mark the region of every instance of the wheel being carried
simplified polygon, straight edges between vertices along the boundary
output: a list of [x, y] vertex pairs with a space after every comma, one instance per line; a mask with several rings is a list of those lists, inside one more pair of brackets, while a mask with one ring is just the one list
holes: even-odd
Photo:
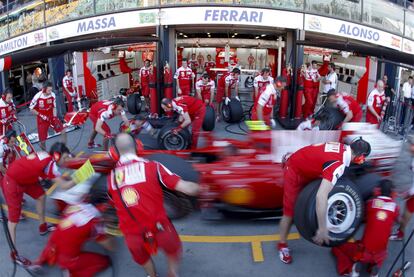
[[[185, 129], [191, 125], [191, 148], [193, 149], [197, 148], [198, 140], [199, 136], [206, 112], [206, 108], [202, 100], [189, 96], [183, 96], [172, 99], [164, 98], [161, 102], [161, 106], [165, 112], [169, 112], [173, 111], [179, 114], [178, 126], [166, 126], [160, 131], [159, 138], [159, 142], [165, 149], [169, 149], [169, 143], [172, 142], [174, 146], [181, 142], [177, 141], [185, 140], [189, 131]], [[184, 150], [176, 147], [173, 149], [169, 150]]]
[[[345, 179], [339, 180], [344, 173], [346, 167], [349, 167], [351, 163], [362, 164], [371, 151], [370, 143], [359, 138], [348, 145], [337, 142], [331, 142], [303, 147], [288, 157], [284, 169], [283, 216], [280, 225], [280, 234], [281, 238], [278, 244], [279, 255], [282, 262], [291, 264], [292, 260], [287, 243], [287, 236], [294, 219], [299, 232], [304, 238], [319, 245], [330, 246], [348, 239], [357, 229], [363, 213], [362, 198], [352, 182]], [[313, 181], [322, 177], [322, 182], [313, 182]], [[316, 222], [310, 218], [316, 216]]]

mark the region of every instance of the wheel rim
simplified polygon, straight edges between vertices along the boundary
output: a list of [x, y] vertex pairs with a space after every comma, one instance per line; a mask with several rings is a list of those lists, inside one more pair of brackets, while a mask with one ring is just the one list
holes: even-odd
[[353, 198], [349, 195], [345, 193], [337, 193], [329, 197], [328, 201], [327, 224], [328, 230], [333, 233], [337, 234], [346, 232], [353, 224], [356, 217], [356, 204]]
[[185, 147], [185, 142], [182, 136], [178, 135], [175, 135], [171, 133], [165, 137], [164, 144], [166, 149], [169, 150], [183, 150]]

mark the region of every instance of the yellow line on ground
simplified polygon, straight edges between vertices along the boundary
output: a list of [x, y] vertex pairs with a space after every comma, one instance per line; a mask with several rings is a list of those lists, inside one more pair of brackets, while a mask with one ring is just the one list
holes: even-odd
[[[39, 220], [39, 216], [35, 213], [28, 211], [23, 210], [22, 213], [28, 218]], [[59, 223], [59, 219], [54, 218], [45, 216], [46, 223], [47, 222], [54, 224], [58, 224]], [[3, 204], [2, 207], [6, 210], [8, 210], [8, 206]]]
[[253, 258], [254, 262], [263, 262], [264, 260], [264, 259], [261, 242], [257, 241], [255, 241], [251, 243], [252, 251]]
[[[52, 193], [53, 193], [57, 186], [57, 183], [55, 183], [46, 191], [46, 195], [48, 195], [48, 196]], [[79, 151], [81, 152], [77, 153], [75, 157], [79, 157], [80, 156], [85, 152], [83, 151]]]

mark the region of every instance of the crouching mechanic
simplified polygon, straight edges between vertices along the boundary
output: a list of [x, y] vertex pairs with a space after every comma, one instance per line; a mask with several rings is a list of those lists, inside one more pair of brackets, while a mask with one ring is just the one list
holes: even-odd
[[283, 77], [278, 77], [274, 83], [267, 85], [265, 90], [260, 94], [258, 98], [254, 104], [252, 111], [252, 120], [256, 120], [263, 121], [269, 126], [273, 128], [277, 125], [273, 117], [273, 109], [276, 103], [278, 94], [280, 95], [280, 91], [286, 86], [286, 79]]
[[318, 190], [316, 198], [316, 210], [318, 225], [318, 229], [314, 238], [315, 243], [321, 245], [329, 242], [329, 234], [326, 221], [327, 215], [328, 195], [339, 178], [343, 175], [345, 168], [349, 166], [351, 162], [358, 164], [362, 164], [371, 151], [369, 143], [360, 138], [352, 142], [350, 146], [337, 142], [331, 142], [312, 145], [307, 146], [300, 149], [288, 157], [284, 171], [283, 217], [280, 222], [280, 240], [278, 244], [279, 256], [282, 262], [288, 264], [292, 262], [292, 258], [287, 243], [287, 237], [292, 224], [295, 203], [298, 196], [302, 189], [314, 179], [323, 178]]
[[349, 95], [344, 95], [340, 93], [337, 93], [335, 89], [330, 89], [327, 94], [328, 101], [333, 105], [339, 109], [345, 116], [343, 123], [352, 122], [360, 122], [362, 118], [363, 113], [361, 108], [357, 101], [351, 96]]
[[108, 149], [109, 141], [113, 136], [110, 128], [105, 121], [109, 120], [117, 116], [121, 116], [125, 127], [129, 127], [129, 121], [125, 113], [124, 109], [125, 105], [124, 101], [120, 98], [116, 98], [115, 100], [111, 101], [104, 100], [96, 103], [92, 105], [89, 115], [89, 117], [93, 124], [94, 128], [91, 134], [88, 144], [89, 149], [100, 147], [102, 146], [94, 142], [95, 138], [98, 133], [104, 137], [103, 143], [105, 151]]
[[113, 250], [114, 246], [113, 239], [104, 233], [104, 219], [100, 213], [106, 208], [101, 201], [108, 199], [98, 199], [92, 194], [91, 204], [84, 202], [68, 206], [64, 211], [62, 219], [50, 237], [47, 244], [35, 264], [28, 268], [33, 272], [40, 272], [42, 265], [58, 265], [64, 272], [69, 274], [63, 276], [80, 277], [92, 277], [108, 268], [111, 264], [110, 258], [106, 255], [83, 250], [86, 243], [90, 241], [95, 241], [108, 250]]
[[46, 140], [48, 136], [48, 132], [49, 128], [53, 128], [55, 132], [61, 132], [63, 142], [67, 141], [66, 140], [66, 133], [63, 126], [62, 122], [57, 118], [56, 101], [56, 95], [52, 92], [53, 86], [51, 82], [44, 82], [43, 85], [42, 90], [35, 95], [32, 100], [29, 107], [32, 113], [37, 116], [37, 121], [38, 133], [40, 144], [40, 148], [44, 151], [46, 151]]
[[202, 100], [189, 96], [181, 96], [183, 97], [178, 97], [172, 100], [165, 97], [161, 102], [161, 106], [165, 112], [169, 112], [173, 111], [178, 113], [180, 116], [179, 120], [180, 124], [174, 131], [176, 133], [185, 128], [191, 125], [192, 140], [191, 144], [191, 148], [193, 149], [197, 148], [198, 140], [200, 132], [205, 116], [206, 108]]
[[[54, 227], [49, 225], [45, 222], [45, 193], [38, 179], [47, 179], [57, 183], [61, 188], [68, 188], [73, 185], [72, 181], [64, 180], [59, 172], [59, 167], [67, 161], [70, 156], [69, 150], [66, 145], [60, 142], [56, 142], [51, 148], [49, 153], [43, 152], [33, 153], [17, 160], [12, 163], [7, 170], [3, 182], [3, 191], [8, 208], [8, 227], [13, 244], [16, 245], [16, 228], [20, 217], [22, 205], [23, 195], [27, 194], [36, 200], [36, 208], [40, 223], [39, 230], [39, 235], [45, 235], [50, 231], [54, 230]], [[11, 253], [12, 258], [18, 263], [22, 265], [28, 265], [29, 261], [16, 253]]]
[[360, 273], [362, 264], [369, 264], [368, 270], [371, 277], [377, 277], [382, 264], [387, 256], [388, 239], [392, 231], [392, 227], [398, 216], [399, 209], [397, 204], [392, 197], [392, 182], [388, 180], [382, 180], [379, 186], [379, 190], [373, 198], [367, 201], [365, 213], [366, 215], [366, 224], [361, 241], [353, 242], [348, 242], [340, 246], [332, 248], [332, 253], [337, 257], [337, 270], [340, 275], [352, 273], [348, 276], [354, 277], [358, 277]]
[[136, 143], [132, 136], [123, 133], [116, 136], [115, 147], [110, 150], [113, 158], [118, 155], [119, 159], [114, 170], [108, 176], [108, 192], [114, 203], [119, 219], [119, 226], [124, 236], [125, 241], [134, 260], [139, 264], [143, 266], [148, 276], [153, 277], [157, 276], [151, 256], [157, 253], [158, 248], [162, 249], [167, 255], [168, 267], [168, 276], [173, 277], [177, 276], [179, 263], [182, 250], [181, 242], [174, 227], [168, 218], [163, 203], [163, 191], [161, 186], [190, 195], [198, 195], [199, 188], [198, 184], [182, 180], [179, 176], [172, 173], [160, 163], [139, 158], [136, 148]]

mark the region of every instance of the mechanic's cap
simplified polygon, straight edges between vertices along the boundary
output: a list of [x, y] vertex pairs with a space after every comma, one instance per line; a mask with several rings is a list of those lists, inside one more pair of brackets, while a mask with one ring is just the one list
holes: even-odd
[[231, 72], [235, 74], [241, 74], [241, 70], [239, 68], [235, 67], [236, 68], [233, 68]]
[[336, 91], [334, 88], [331, 88], [327, 93], [327, 97], [329, 97], [335, 95], [336, 95], [337, 92]]
[[210, 77], [208, 73], [204, 72], [201, 77], [205, 79], [210, 79]]
[[122, 98], [123, 97], [117, 97], [113, 100], [113, 104], [116, 104], [114, 105], [125, 107], [125, 103]]
[[366, 157], [369, 156], [370, 152], [371, 152], [371, 148], [370, 144], [366, 141], [361, 138], [363, 137], [358, 137], [351, 142], [350, 146], [352, 150], [353, 154], [357, 156], [362, 155]]
[[266, 67], [265, 67], [260, 71], [263, 73], [268, 72], [266, 73], [270, 73], [270, 68]]

